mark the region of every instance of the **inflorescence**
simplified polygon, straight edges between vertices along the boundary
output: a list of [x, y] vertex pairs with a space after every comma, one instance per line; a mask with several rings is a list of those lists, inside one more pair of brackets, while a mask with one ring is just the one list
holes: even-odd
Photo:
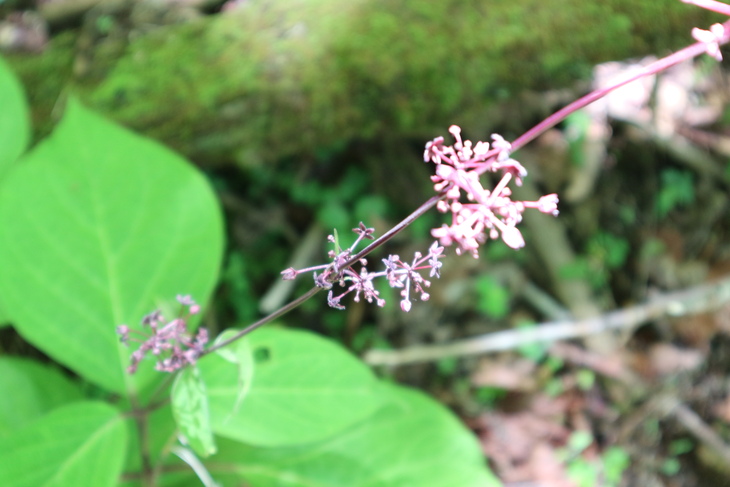
[[[474, 145], [470, 140], [462, 141], [460, 127], [452, 125], [449, 130], [456, 142], [452, 145], [445, 145], [443, 137], [438, 137], [426, 144], [423, 161], [436, 163], [436, 174], [432, 177], [435, 191], [445, 193], [445, 198], [436, 205], [442, 213], [451, 212], [452, 223], [431, 231], [443, 246], [457, 245], [456, 251], [459, 255], [467, 251], [478, 258], [478, 247], [489, 239], [501, 238], [510, 248], [521, 249], [525, 244], [522, 234], [516, 227], [522, 220], [522, 214], [526, 208], [535, 208], [544, 213], [558, 216], [558, 197], [555, 193], [544, 196], [537, 201], [513, 201], [508, 183], [513, 179], [519, 187], [527, 173], [524, 167], [510, 156], [511, 144], [498, 135], [493, 134], [491, 148], [489, 143], [481, 141]], [[502, 172], [502, 178], [491, 191], [484, 188], [479, 177], [486, 172]], [[467, 202], [462, 203], [462, 190]]]
[[[199, 328], [195, 337], [188, 333], [187, 322], [190, 317], [200, 312], [200, 306], [189, 296], [178, 295], [177, 300], [181, 306], [177, 317], [168, 322], [160, 310], [156, 310], [144, 317], [141, 323], [143, 328], [149, 327], [151, 331], [149, 335], [141, 331], [133, 329], [126, 325], [121, 325], [116, 328], [122, 342], [128, 345], [131, 340], [141, 343], [140, 347], [132, 353], [129, 366], [127, 370], [130, 374], [136, 372], [139, 364], [148, 352], [157, 357], [156, 371], [173, 372], [189, 364], [193, 365], [202, 353], [208, 340], [208, 334], [206, 328]], [[133, 335], [144, 337], [144, 339], [137, 338]]]
[[[383, 259], [385, 270], [377, 272], [368, 272], [366, 258], [359, 259], [360, 271], [358, 272], [346, 264], [353, 255], [356, 247], [364, 239], [372, 240], [374, 229], [366, 227], [362, 222], [353, 230], [358, 236], [353, 245], [344, 250], [339, 247], [333, 235], [328, 236], [328, 240], [336, 246], [329, 254], [332, 263], [297, 270], [291, 267], [282, 272], [283, 279], [290, 280], [304, 272], [314, 271], [314, 281], [318, 287], [329, 290], [327, 303], [332, 307], [338, 309], [346, 309], [341, 303], [342, 298], [354, 292], [354, 301], [358, 303], [362, 297], [370, 303], [374, 302], [379, 306], [384, 306], [385, 302], [373, 285], [373, 280], [380, 277], [385, 277], [391, 287], [401, 289], [401, 309], [407, 313], [411, 308], [411, 292], [417, 294], [423, 302], [431, 297], [426, 290], [432, 283], [421, 275], [422, 271], [429, 270], [429, 277], [440, 277], [439, 271], [442, 265], [439, 259], [444, 257], [443, 247], [434, 242], [425, 256], [420, 252], [416, 252], [411, 263], [403, 262], [398, 255], [389, 255], [387, 259]], [[344, 288], [343, 292], [336, 295], [332, 289], [335, 283]], [[321, 274], [317, 274], [317, 270], [322, 270]]]
[[[426, 255], [416, 252], [411, 263], [403, 262], [397, 254], [382, 260], [386, 269], [378, 272], [368, 272], [366, 258], [359, 259], [360, 271], [354, 270], [350, 261], [358, 244], [364, 239], [373, 239], [373, 228], [367, 228], [363, 222], [353, 230], [358, 236], [354, 244], [345, 250], [338, 247], [335, 237], [331, 235], [327, 239], [335, 245], [335, 249], [329, 252], [330, 263], [298, 270], [290, 267], [281, 273], [285, 280], [295, 279], [301, 273], [314, 271], [314, 281], [318, 287], [329, 290], [328, 305], [338, 309], [345, 309], [341, 302], [347, 294], [353, 293], [356, 303], [362, 298], [383, 307], [385, 301], [373, 285], [374, 278], [385, 277], [391, 287], [401, 289], [401, 309], [407, 313], [412, 307], [411, 293], [419, 295], [421, 300], [428, 300], [430, 296], [426, 289], [432, 284], [420, 274], [429, 269], [429, 277], [440, 277], [444, 247], [457, 243], [456, 254], [467, 252], [478, 258], [478, 247], [489, 238], [501, 238], [510, 247], [518, 249], [524, 246], [524, 240], [516, 225], [522, 220], [522, 214], [527, 207], [557, 216], [558, 196], [554, 194], [544, 196], [537, 201], [513, 201], [508, 184], [513, 178], [518, 186], [527, 173], [524, 167], [510, 156], [511, 144], [498, 135], [492, 135], [493, 143], [462, 141], [460, 127], [453, 125], [449, 130], [456, 140], [452, 146], [445, 146], [443, 136], [426, 143], [424, 161], [436, 163], [436, 173], [432, 178], [435, 190], [444, 197], [437, 205], [438, 211], [452, 213], [452, 223], [433, 230], [431, 235], [439, 240], [432, 244]], [[503, 175], [498, 184], [490, 191], [481, 186], [480, 175], [487, 172], [501, 171]], [[331, 289], [336, 282], [345, 290], [338, 295]], [[468, 202], [462, 203], [462, 190]]]

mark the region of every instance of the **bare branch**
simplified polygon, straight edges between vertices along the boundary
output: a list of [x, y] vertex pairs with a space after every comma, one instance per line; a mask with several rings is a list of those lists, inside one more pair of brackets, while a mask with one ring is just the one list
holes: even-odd
[[674, 317], [691, 315], [715, 310], [730, 303], [730, 276], [712, 283], [703, 285], [685, 290], [658, 295], [643, 304], [611, 312], [594, 318], [579, 320], [546, 322], [529, 329], [507, 330], [466, 339], [442, 345], [417, 346], [399, 350], [370, 350], [363, 359], [371, 365], [384, 365], [395, 366], [437, 360], [448, 357], [473, 355], [513, 349], [534, 342], [552, 342], [590, 336], [611, 330], [630, 329], [649, 321], [668, 316]]

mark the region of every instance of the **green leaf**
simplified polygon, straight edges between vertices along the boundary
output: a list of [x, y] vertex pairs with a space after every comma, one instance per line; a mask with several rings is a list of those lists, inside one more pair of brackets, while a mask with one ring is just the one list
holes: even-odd
[[224, 485], [240, 485], [240, 477], [255, 487], [400, 487], [407, 486], [430, 487], [490, 487], [501, 485], [487, 468], [479, 445], [474, 436], [449, 411], [432, 399], [419, 392], [394, 385], [382, 384], [381, 393], [390, 400], [389, 406], [337, 436], [318, 443], [286, 448], [258, 448], [224, 440], [219, 441], [220, 453], [211, 461], [236, 467], [236, 477], [215, 476], [226, 481]]
[[190, 294], [201, 303], [206, 301], [216, 281], [223, 248], [222, 220], [218, 204], [206, 179], [186, 161], [160, 145], [121, 128], [71, 101], [63, 119], [52, 135], [23, 158], [22, 164], [9, 175], [0, 194], [0, 291], [4, 307], [22, 336], [58, 361], [94, 383], [118, 393], [135, 393], [141, 386], [159, 378], [147, 366], [131, 377], [125, 373], [131, 350], [121, 345], [114, 327], [123, 323], [135, 327], [144, 315], [178, 294]]
[[567, 468], [567, 476], [576, 483], [578, 487], [594, 487], [599, 484], [598, 479], [598, 469], [596, 465], [587, 461], [582, 458], [578, 458], [568, 463]]
[[1, 307], [0, 308], [0, 329], [5, 328], [10, 326], [9, 318], [5, 315]]
[[12, 357], [0, 357], [0, 397], [4, 398], [0, 402], [0, 436], [16, 430], [53, 409], [61, 405], [71, 402], [81, 400], [83, 396], [79, 385], [73, 382], [56, 368], [27, 359]]
[[483, 275], [475, 281], [475, 286], [479, 299], [477, 303], [476, 308], [487, 316], [493, 318], [497, 319], [505, 317], [509, 311], [510, 294], [507, 288], [501, 284], [498, 280], [491, 276], [487, 275]]
[[0, 180], [27, 147], [30, 139], [30, 118], [25, 95], [22, 86], [10, 69], [6, 62], [0, 56], [0, 108], [0, 155]]
[[682, 455], [691, 452], [694, 448], [694, 442], [688, 438], [681, 438], [671, 442], [669, 446], [669, 454], [673, 456]]
[[587, 253], [601, 261], [604, 266], [608, 269], [615, 269], [621, 267], [625, 262], [629, 254], [630, 248], [629, 242], [624, 238], [612, 234], [608, 232], [598, 231], [590, 240], [587, 246]]
[[[351, 226], [349, 222], [352, 220], [351, 216], [347, 209], [340, 201], [332, 199], [327, 201], [324, 205], [317, 210], [316, 217], [317, 221], [325, 228], [331, 227], [343, 229], [345, 228], [349, 229], [348, 225]], [[342, 242], [338, 242], [338, 245], [341, 245], [346, 248], [351, 238], [344, 238]]]
[[602, 457], [604, 465], [604, 476], [609, 485], [616, 485], [620, 484], [623, 473], [631, 464], [631, 457], [623, 448], [613, 446], [608, 448], [603, 452]]
[[209, 411], [205, 385], [197, 367], [187, 367], [179, 373], [173, 385], [171, 394], [174, 417], [182, 435], [193, 450], [201, 456], [206, 457], [214, 453], [216, 448], [210, 423]]
[[657, 196], [655, 207], [656, 211], [660, 218], [666, 217], [668, 213], [677, 207], [690, 204], [694, 201], [695, 197], [693, 177], [691, 172], [672, 169], [666, 169], [661, 172], [661, 188]]
[[576, 167], [582, 167], [588, 159], [586, 152], [587, 152], [586, 142], [592, 125], [592, 119], [587, 110], [577, 110], [567, 117], [565, 121], [565, 132], [568, 143], [570, 161]]
[[[238, 411], [240, 407], [241, 402], [248, 393], [251, 386], [255, 365], [253, 353], [250, 340], [246, 339], [240, 339], [214, 352], [225, 360], [235, 365], [237, 370], [236, 383], [237, 392], [233, 407], [233, 411]], [[230, 339], [239, 332], [234, 329], [227, 329], [216, 338], [214, 345], [217, 345]]]
[[[16, 161], [26, 149], [30, 140], [30, 117], [26, 99], [22, 86], [5, 61], [0, 56], [0, 108], [0, 156], [0, 181], [4, 178], [7, 171], [11, 169]], [[0, 328], [8, 324], [9, 318], [3, 309], [0, 298]]]
[[320, 440], [330, 436], [374, 413], [384, 402], [378, 392], [378, 381], [368, 368], [339, 345], [309, 332], [269, 327], [258, 330], [245, 338], [251, 355], [249, 369], [253, 368], [253, 373], [240, 370], [238, 365], [215, 355], [205, 357], [198, 363], [207, 386], [213, 429], [216, 434], [253, 444], [271, 446], [298, 444]]
[[589, 446], [593, 443], [594, 439], [591, 433], [587, 431], [583, 430], [577, 430], [572, 433], [569, 438], [567, 446], [568, 452], [571, 456], [579, 454], [585, 450]]
[[95, 402], [79, 402], [57, 409], [12, 434], [0, 439], [0, 452], [4, 452], [0, 464], [0, 475], [4, 487], [100, 487], [116, 485], [122, 469], [127, 439], [125, 427], [121, 417], [115, 409], [105, 403]]

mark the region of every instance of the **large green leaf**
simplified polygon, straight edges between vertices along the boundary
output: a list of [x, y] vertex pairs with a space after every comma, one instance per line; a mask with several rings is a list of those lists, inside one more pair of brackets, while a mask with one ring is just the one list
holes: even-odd
[[115, 409], [105, 403], [95, 402], [79, 402], [57, 409], [12, 434], [0, 439], [0, 450], [2, 457], [0, 464], [0, 477], [3, 487], [100, 487], [116, 485], [122, 468], [127, 439], [126, 430], [122, 418]]
[[253, 372], [240, 370], [239, 364], [218, 356], [210, 356], [200, 360], [200, 368], [207, 387], [213, 429], [217, 434], [254, 444], [272, 446], [299, 444], [327, 438], [375, 412], [383, 403], [376, 378], [366, 366], [339, 345], [309, 332], [271, 327], [254, 332], [246, 338], [248, 350], [252, 354]]
[[57, 407], [70, 402], [81, 400], [83, 397], [80, 386], [69, 379], [56, 368], [27, 359], [12, 357], [0, 357], [0, 425], [0, 437], [21, 427]]
[[26, 150], [30, 137], [30, 124], [29, 113], [25, 96], [21, 85], [4, 60], [0, 56], [0, 180], [14, 162]]
[[[219, 453], [211, 461], [211, 468], [217, 479], [223, 480], [225, 485], [239, 485], [243, 478], [253, 487], [391, 487], [415, 486], [422, 487], [497, 487], [501, 484], [488, 469], [475, 437], [444, 407], [422, 393], [397, 386], [383, 384], [382, 393], [393, 403], [341, 434], [319, 443], [294, 447], [274, 448], [258, 448], [223, 439], [219, 441]], [[236, 470], [236, 474], [227, 473], [223, 468]], [[216, 465], [226, 466], [216, 472]]]
[[[0, 57], [0, 180], [2, 180], [5, 174], [13, 165], [18, 158], [26, 149], [30, 139], [30, 118], [25, 95], [20, 83], [4, 60]], [[0, 327], [6, 326], [9, 320], [2, 307], [2, 296], [0, 296]]]
[[26, 156], [6, 180], [0, 195], [0, 289], [5, 309], [20, 333], [37, 347], [86, 378], [112, 391], [132, 393], [152, 378], [152, 373], [138, 373], [133, 381], [125, 372], [130, 351], [119, 343], [114, 327], [123, 323], [136, 327], [143, 315], [177, 294], [189, 294], [204, 303], [216, 282], [223, 246], [222, 219], [217, 201], [206, 179], [186, 161], [158, 144], [134, 134], [90, 112], [72, 101], [55, 132]]
[[193, 450], [201, 456], [206, 457], [216, 452], [210, 420], [205, 384], [197, 367], [187, 367], [178, 374], [173, 385], [171, 396], [174, 417], [182, 435]]

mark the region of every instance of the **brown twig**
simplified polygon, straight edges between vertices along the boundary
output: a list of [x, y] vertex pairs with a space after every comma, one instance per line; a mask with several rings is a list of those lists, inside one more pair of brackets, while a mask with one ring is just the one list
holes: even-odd
[[611, 312], [590, 319], [558, 321], [543, 323], [529, 329], [508, 330], [479, 336], [441, 345], [422, 345], [399, 350], [371, 350], [364, 357], [365, 361], [372, 365], [381, 365], [396, 366], [420, 362], [433, 361], [448, 357], [466, 356], [513, 349], [534, 342], [552, 342], [595, 335], [611, 330], [629, 329], [651, 320], [669, 316], [685, 316], [714, 310], [730, 302], [730, 276], [721, 280], [681, 291], [658, 295], [643, 304]]

